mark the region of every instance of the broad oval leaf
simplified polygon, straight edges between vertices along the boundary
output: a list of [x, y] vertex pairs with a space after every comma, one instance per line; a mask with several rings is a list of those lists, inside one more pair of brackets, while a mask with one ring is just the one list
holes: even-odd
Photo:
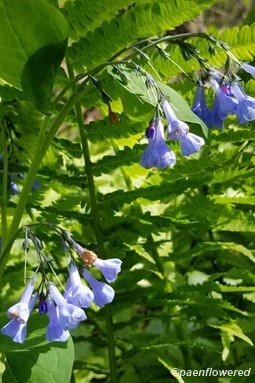
[[53, 88], [56, 68], [59, 66], [64, 56], [67, 44], [68, 32], [68, 26], [66, 20], [59, 10], [42, 0], [32, 1], [34, 0], [0, 0], [0, 43], [1, 49], [0, 72], [0, 77], [17, 88], [22, 88], [30, 99], [40, 111], [48, 113], [51, 94]]
[[[6, 369], [3, 374], [2, 383], [54, 383], [58, 381], [62, 383], [69, 383], [71, 375], [74, 356], [73, 342], [71, 336], [67, 342], [47, 342], [45, 338], [46, 329], [48, 322], [48, 318], [37, 313], [33, 313], [29, 319], [28, 324], [28, 334], [27, 338], [23, 344], [13, 342], [10, 338], [5, 335], [0, 334], [1, 351], [4, 351], [6, 362]], [[0, 315], [0, 325], [5, 324], [8, 320], [5, 315]]]

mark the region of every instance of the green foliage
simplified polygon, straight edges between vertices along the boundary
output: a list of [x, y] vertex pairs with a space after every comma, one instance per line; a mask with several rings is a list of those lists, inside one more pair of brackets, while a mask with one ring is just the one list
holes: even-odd
[[[255, 204], [254, 149], [254, 121], [241, 126], [232, 115], [226, 120], [224, 131], [211, 130], [191, 111], [198, 71], [203, 63], [208, 71], [212, 65], [221, 71], [229, 54], [241, 61], [254, 60], [254, 24], [230, 28], [209, 37], [200, 33], [180, 34], [176, 28], [198, 16], [217, 1], [169, 1], [79, 0], [58, 2], [64, 6], [57, 10], [47, 1], [13, 1], [1, 0], [0, 5], [0, 40], [3, 59], [0, 63], [0, 144], [2, 254], [0, 258], [0, 327], [7, 323], [6, 310], [20, 299], [23, 289], [24, 258], [28, 277], [35, 271], [38, 262], [33, 246], [25, 255], [21, 249], [25, 232], [16, 230], [23, 225], [31, 225], [43, 244], [43, 249], [59, 279], [50, 271], [47, 278], [66, 285], [68, 260], [59, 237], [48, 223], [66, 229], [80, 245], [97, 253], [100, 258], [120, 258], [123, 262], [122, 271], [112, 286], [116, 293], [111, 305], [100, 309], [93, 304], [86, 310], [87, 320], [71, 331], [72, 341], [48, 343], [45, 339], [47, 317], [34, 312], [28, 322], [28, 334], [24, 344], [15, 343], [5, 335], [0, 335], [2, 383], [78, 383], [98, 381], [126, 383], [179, 382], [204, 383], [204, 376], [187, 377], [176, 375], [174, 369], [203, 370], [208, 368], [223, 370], [247, 370], [253, 364], [255, 279], [254, 208]], [[178, 141], [166, 141], [176, 155], [176, 165], [163, 169], [145, 169], [138, 164], [147, 143], [145, 132], [161, 96], [166, 97], [179, 119], [189, 124], [190, 132], [203, 136], [206, 142], [198, 153], [183, 158]], [[255, 96], [254, 81], [233, 62], [230, 67], [240, 76], [247, 94]], [[255, 380], [253, 371], [250, 377], [205, 378], [214, 383], [250, 383]], [[10, 195], [11, 179], [19, 186], [21, 194]], [[68, 30], [71, 35], [63, 66], [59, 68], [65, 52]], [[33, 180], [40, 181], [40, 187], [33, 192]], [[8, 246], [17, 235], [9, 258]], [[212, 94], [208, 89], [207, 96], [211, 106]], [[96, 269], [95, 276], [100, 279], [100, 273]], [[44, 117], [40, 112], [51, 114]]]
[[[177, 2], [164, 0], [158, 1], [140, 1], [133, 3], [129, 1], [122, 1], [118, 2], [113, 6], [111, 1], [99, 1], [95, 9], [87, 13], [87, 11], [90, 7], [90, 1], [82, 0], [84, 1], [74, 1], [72, 7], [71, 2], [67, 2], [65, 8], [67, 19], [70, 23], [72, 28], [81, 38], [71, 46], [69, 52], [77, 69], [81, 71], [81, 66], [85, 66], [89, 68], [99, 64], [108, 59], [119, 51], [138, 39], [145, 38], [160, 34], [165, 30], [170, 30], [199, 15], [202, 11], [215, 3], [215, 0], [209, 0], [201, 1], [198, 5], [197, 1], [190, 1], [182, 0]], [[116, 15], [116, 11], [120, 10], [122, 4], [123, 12]], [[106, 13], [102, 9], [107, 9]]]
[[[35, 314], [31, 316], [29, 323], [29, 332], [26, 344], [22, 345], [15, 343], [10, 339], [3, 335], [1, 335], [1, 351], [5, 353], [7, 367], [2, 378], [3, 383], [25, 383], [30, 382], [43, 381], [51, 383], [55, 383], [59, 379], [65, 383], [69, 383], [71, 373], [73, 356], [74, 356], [73, 344], [71, 339], [67, 342], [61, 345], [55, 343], [51, 344], [45, 341], [45, 336], [44, 332], [47, 321], [45, 317], [39, 317]], [[6, 323], [6, 318], [1, 317], [1, 326]]]
[[22, 2], [15, 0], [10, 2], [1, 0], [0, 5], [1, 20], [0, 41], [2, 52], [2, 59], [0, 65], [0, 74], [1, 78], [18, 88], [22, 87], [29, 98], [34, 102], [38, 109], [44, 112], [48, 111], [54, 83], [55, 73], [63, 58], [66, 47], [68, 34], [68, 26], [62, 15], [52, 6], [41, 0], [37, 1], [36, 5], [30, 0], [25, 0]]

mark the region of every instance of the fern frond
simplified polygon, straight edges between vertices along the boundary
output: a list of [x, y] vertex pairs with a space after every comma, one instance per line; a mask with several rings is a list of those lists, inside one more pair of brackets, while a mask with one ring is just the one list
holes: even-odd
[[93, 121], [89, 124], [85, 126], [86, 128], [88, 140], [93, 143], [97, 143], [97, 142], [106, 140], [107, 139], [116, 139], [127, 138], [132, 135], [136, 135], [140, 133], [144, 132], [147, 124], [143, 122], [144, 123], [135, 122], [128, 119], [123, 112], [120, 116], [120, 121], [116, 124], [111, 124], [108, 118], [104, 118], [103, 120], [97, 121]]
[[[85, 26], [83, 34], [82, 30], [78, 31], [82, 37], [78, 42], [74, 42], [68, 51], [76, 68], [80, 70], [82, 66], [91, 68], [105, 61], [122, 49], [129, 46], [133, 42], [139, 39], [161, 34], [165, 30], [170, 30], [186, 21], [198, 16], [201, 12], [216, 2], [215, 0], [204, 0], [200, 2], [193, 0], [180, 0], [177, 2], [167, 0], [149, 1], [135, 3], [135, 6], [130, 8], [121, 16], [103, 20], [100, 26], [98, 25], [95, 30], [87, 30]], [[86, 26], [86, 17], [84, 12], [79, 16], [85, 18], [79, 23]]]

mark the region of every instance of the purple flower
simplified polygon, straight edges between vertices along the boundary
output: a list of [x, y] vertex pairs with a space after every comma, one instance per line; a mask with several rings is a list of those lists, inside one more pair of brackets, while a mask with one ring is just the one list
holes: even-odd
[[[162, 122], [159, 119], [156, 124], [157, 125], [150, 126], [150, 134], [147, 133], [149, 138], [149, 142], [146, 148], [141, 157], [140, 161], [140, 165], [147, 169], [152, 167], [161, 168], [165, 168], [175, 163], [176, 161], [174, 153], [170, 149], [165, 142], [164, 135], [164, 131]], [[155, 134], [152, 132], [155, 128]], [[148, 133], [148, 127], [147, 130]]]
[[59, 320], [59, 316], [56, 307], [54, 303], [51, 299], [47, 299], [48, 313], [49, 319], [49, 323], [47, 327], [46, 335], [46, 339], [51, 342], [52, 341], [66, 341], [70, 334], [68, 330], [64, 330], [61, 326]]
[[37, 191], [41, 186], [42, 188], [42, 184], [37, 180], [36, 179], [33, 183], [31, 190], [33, 192]]
[[[13, 339], [13, 341], [19, 343], [23, 343], [25, 340], [27, 332], [27, 323], [21, 322], [21, 321], [17, 319], [13, 319], [7, 323], [1, 330], [1, 333], [6, 335]], [[38, 296], [37, 292], [31, 296], [28, 306], [29, 308], [29, 314], [32, 311]]]
[[46, 302], [44, 293], [42, 292], [39, 297], [40, 299], [38, 305], [38, 310], [40, 314], [46, 314], [48, 309], [47, 306], [47, 302]]
[[192, 108], [191, 108], [194, 113], [195, 114], [208, 126], [210, 125], [211, 119], [211, 112], [209, 108], [207, 107], [206, 103], [204, 87], [199, 85], [196, 88], [195, 96]]
[[[237, 107], [238, 102], [234, 96], [233, 98], [233, 94], [231, 90], [231, 87], [225, 84], [221, 84], [221, 86], [213, 77], [210, 81], [214, 90], [217, 101], [217, 104], [215, 104], [215, 108], [217, 107], [217, 111], [219, 115], [221, 120], [223, 120], [230, 114], [235, 114]], [[216, 113], [216, 109], [214, 111], [214, 113]]]
[[210, 121], [207, 126], [209, 127], [207, 128], [215, 128], [221, 130], [224, 128], [224, 122], [226, 118], [226, 116], [223, 117], [219, 112], [219, 102], [218, 98], [215, 98], [213, 106], [211, 112], [211, 117]]
[[19, 186], [13, 181], [11, 181], [10, 186], [10, 194], [13, 195], [18, 195], [20, 192]]
[[255, 76], [255, 67], [248, 64], [242, 63], [241, 66], [243, 69], [244, 70], [248, 73], [254, 76]]
[[183, 155], [188, 156], [198, 151], [205, 142], [204, 139], [192, 133], [188, 133], [184, 139], [182, 137], [180, 140], [180, 144], [182, 152]]
[[247, 122], [255, 120], [255, 99], [247, 95], [244, 90], [240, 84], [233, 84], [232, 87], [233, 92], [235, 96], [238, 101], [238, 103], [236, 111], [236, 115], [239, 122], [241, 124], [247, 123]]
[[121, 267], [122, 261], [119, 259], [115, 258], [113, 259], [103, 260], [99, 258], [97, 258], [95, 262], [92, 264], [95, 266], [99, 269], [107, 281], [108, 282], [110, 283], [115, 281], [117, 277], [117, 274], [121, 271]]
[[168, 125], [167, 129], [168, 135], [168, 139], [173, 140], [178, 140], [181, 138], [185, 138], [189, 130], [189, 128], [187, 124], [177, 118], [172, 108], [169, 103], [165, 100], [163, 100], [162, 105], [166, 118], [168, 121]]
[[69, 303], [67, 303], [65, 299], [53, 283], [49, 283], [48, 285], [48, 289], [51, 297], [55, 302], [58, 308], [59, 312], [59, 323], [61, 327], [65, 330], [75, 328], [78, 326], [79, 322], [85, 320], [86, 316], [84, 312], [81, 308]]
[[19, 303], [16, 304], [9, 308], [7, 312], [7, 316], [12, 319], [16, 319], [16, 320], [21, 322], [22, 323], [26, 323], [28, 319], [30, 313], [29, 308], [29, 304], [33, 291], [35, 283], [36, 278], [36, 274], [34, 274], [31, 278], [27, 284], [24, 292], [21, 298]]
[[146, 128], [146, 132], [145, 134], [148, 139], [154, 139], [155, 135], [155, 127], [154, 125], [150, 125], [150, 126]]
[[82, 284], [78, 270], [74, 262], [71, 262], [69, 266], [69, 277], [66, 289], [64, 296], [67, 302], [72, 304], [78, 307], [85, 308], [89, 307], [94, 298], [94, 295], [92, 291], [86, 286]]
[[113, 301], [115, 293], [112, 287], [108, 285], [105, 283], [97, 281], [87, 269], [83, 268], [82, 276], [83, 274], [83, 276], [90, 285], [94, 294], [94, 301], [97, 306], [101, 307], [108, 303], [110, 303]]

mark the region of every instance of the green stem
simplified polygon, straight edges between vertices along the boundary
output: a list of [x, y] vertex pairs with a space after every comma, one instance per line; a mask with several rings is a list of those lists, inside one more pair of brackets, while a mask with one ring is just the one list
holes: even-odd
[[1, 209], [2, 229], [2, 248], [4, 248], [6, 240], [8, 228], [7, 225], [7, 195], [8, 175], [8, 153], [7, 146], [6, 127], [4, 121], [2, 124], [3, 150], [3, 160], [4, 164], [3, 168], [3, 172], [2, 193], [2, 204]]
[[[161, 274], [164, 280], [165, 287], [167, 292], [172, 292], [172, 289], [171, 284], [165, 271], [164, 266], [162, 262], [162, 260], [156, 248], [155, 248], [153, 236], [150, 234], [147, 239], [147, 243], [152, 245], [151, 246], [151, 253], [154, 260], [156, 264], [158, 270]], [[131, 179], [128, 173], [125, 168], [121, 167], [121, 172], [123, 176], [123, 178], [129, 191], [134, 190], [134, 187]], [[138, 213], [142, 213], [142, 210], [140, 204], [136, 201], [134, 201], [133, 204], [135, 208]], [[111, 141], [111, 143], [115, 153], [118, 151], [118, 146], [113, 138]]]
[[[85, 171], [87, 178], [91, 206], [91, 210], [95, 234], [98, 248], [98, 252], [101, 258], [105, 258], [105, 252], [103, 234], [101, 223], [100, 215], [98, 205], [95, 185], [93, 171], [93, 167], [90, 158], [90, 152], [89, 145], [86, 132], [84, 128], [84, 122], [81, 105], [78, 102], [75, 106], [75, 110], [80, 134], [83, 154], [85, 165]], [[106, 305], [104, 309], [105, 315], [107, 333], [108, 349], [109, 364], [111, 375], [111, 383], [117, 383], [116, 355], [115, 354], [115, 342], [114, 338], [112, 316], [111, 309], [111, 305]], [[74, 78], [74, 74], [71, 62], [67, 57], [66, 59], [67, 67], [69, 75], [71, 82]]]
[[77, 101], [81, 96], [81, 94], [73, 94], [67, 103], [53, 121], [46, 135], [45, 134], [49, 119], [48, 117], [45, 117], [44, 123], [42, 125], [34, 155], [33, 159], [24, 184], [13, 218], [6, 242], [6, 244], [2, 252], [0, 260], [0, 278], [3, 273], [5, 266], [6, 265], [11, 247], [10, 243], [15, 234], [19, 227], [30, 193], [37, 172], [39, 168], [43, 158], [47, 151], [49, 147], [61, 124], [69, 112], [73, 107]]

